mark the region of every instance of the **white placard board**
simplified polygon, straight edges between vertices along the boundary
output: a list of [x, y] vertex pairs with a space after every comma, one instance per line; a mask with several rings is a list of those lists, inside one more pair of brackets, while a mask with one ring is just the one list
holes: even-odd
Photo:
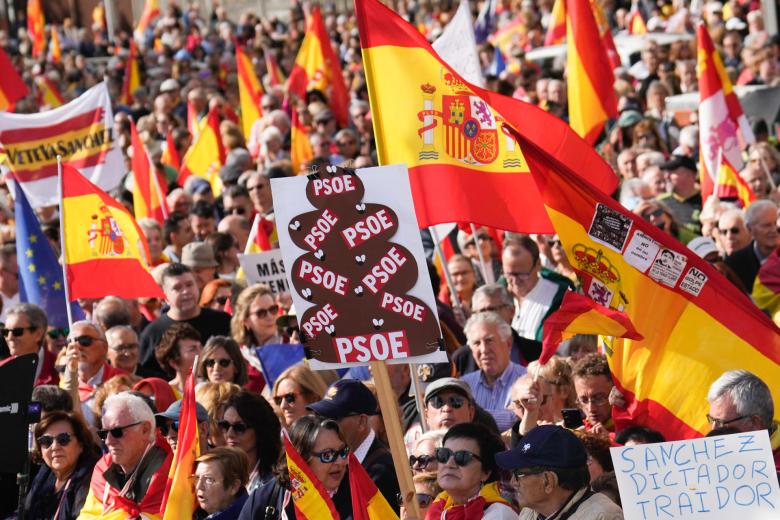
[[240, 264], [250, 285], [258, 283], [267, 284], [275, 295], [285, 292], [289, 292], [289, 284], [285, 272], [281, 249], [273, 249], [257, 253], [243, 254], [239, 254], [238, 257]]

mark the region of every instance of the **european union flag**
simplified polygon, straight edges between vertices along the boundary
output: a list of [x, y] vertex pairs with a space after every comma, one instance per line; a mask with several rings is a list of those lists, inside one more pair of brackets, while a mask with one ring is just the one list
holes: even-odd
[[[32, 303], [41, 307], [47, 315], [50, 325], [61, 328], [68, 327], [66, 305], [62, 269], [48, 240], [42, 233], [38, 220], [27, 200], [18, 181], [15, 186], [16, 243], [19, 271], [19, 281], [20, 301]], [[84, 314], [77, 302], [71, 302], [73, 321], [84, 319]]]

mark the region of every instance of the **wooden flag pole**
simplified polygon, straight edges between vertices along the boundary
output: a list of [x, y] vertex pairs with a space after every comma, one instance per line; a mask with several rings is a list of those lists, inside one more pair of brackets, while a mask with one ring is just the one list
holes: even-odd
[[376, 389], [379, 403], [390, 449], [392, 456], [404, 506], [409, 515], [415, 518], [421, 518], [421, 514], [417, 500], [410, 466], [403, 438], [399, 413], [399, 409], [396, 395], [391, 386], [385, 363], [381, 361], [371, 361], [370, 366]]
[[422, 432], [425, 433], [429, 430], [424, 415], [424, 408], [423, 395], [418, 369], [419, 365], [415, 364], [409, 364], [412, 389], [414, 394], [415, 404], [417, 408], [420, 423]]
[[60, 230], [60, 246], [62, 257], [62, 262], [61, 262], [63, 278], [64, 293], [66, 301], [66, 310], [69, 330], [73, 327], [73, 322], [72, 311], [71, 306], [69, 284], [67, 274], [67, 261], [64, 224], [63, 184], [62, 163], [62, 156], [57, 154], [58, 176]]
[[471, 223], [470, 226], [471, 226], [472, 236], [475, 242], [475, 246], [477, 250], [481, 268], [483, 279], [486, 284], [492, 284], [496, 281], [492, 279], [488, 279], [488, 272], [486, 262], [480, 246], [476, 227], [474, 223]]

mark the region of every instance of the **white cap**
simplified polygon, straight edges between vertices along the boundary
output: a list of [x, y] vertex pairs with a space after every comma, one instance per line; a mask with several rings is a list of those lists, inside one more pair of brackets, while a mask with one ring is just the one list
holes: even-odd
[[170, 78], [163, 81], [160, 86], [160, 92], [164, 93], [165, 92], [176, 91], [180, 89], [179, 83], [174, 79]]
[[696, 237], [687, 244], [688, 248], [698, 255], [702, 259], [713, 253], [719, 253], [719, 252], [714, 241], [711, 237]]

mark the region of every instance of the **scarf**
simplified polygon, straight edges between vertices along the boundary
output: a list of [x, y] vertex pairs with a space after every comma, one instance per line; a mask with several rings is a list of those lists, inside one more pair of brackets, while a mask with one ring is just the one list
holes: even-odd
[[428, 511], [425, 518], [427, 520], [436, 520], [440, 519], [455, 520], [475, 520], [482, 519], [484, 515], [484, 510], [494, 503], [501, 503], [514, 509], [512, 505], [500, 495], [499, 486], [499, 482], [493, 482], [483, 485], [478, 495], [474, 497], [464, 504], [456, 505], [446, 491], [439, 494], [434, 501]]

